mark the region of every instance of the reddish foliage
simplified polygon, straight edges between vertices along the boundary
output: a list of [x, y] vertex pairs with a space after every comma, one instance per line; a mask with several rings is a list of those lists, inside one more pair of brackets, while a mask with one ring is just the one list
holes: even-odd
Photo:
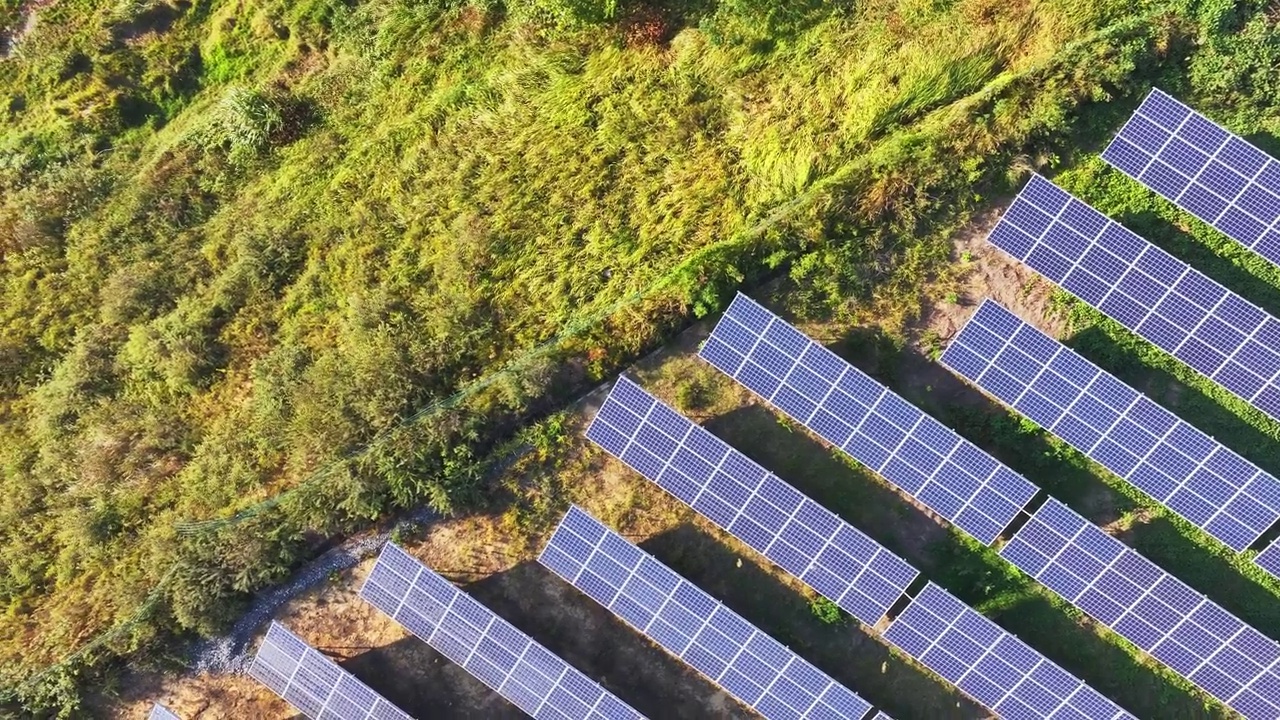
[[647, 6], [640, 6], [628, 14], [622, 21], [620, 25], [624, 41], [630, 47], [660, 46], [667, 42], [672, 34], [673, 25], [666, 9]]

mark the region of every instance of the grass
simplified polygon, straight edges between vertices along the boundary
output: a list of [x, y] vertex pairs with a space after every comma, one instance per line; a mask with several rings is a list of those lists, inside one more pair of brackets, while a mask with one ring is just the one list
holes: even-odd
[[[391, 0], [352, 4], [323, 0], [128, 4], [117, 8], [64, 0], [49, 7], [15, 59], [0, 64], [6, 126], [0, 141], [0, 524], [7, 530], [0, 546], [0, 654], [7, 684], [40, 677], [6, 699], [35, 708], [76, 712], [79, 684], [103, 686], [113, 658], [157, 659], [174, 639], [224, 628], [251, 593], [279, 579], [331, 538], [424, 502], [446, 511], [474, 507], [510, 491], [484, 483], [488, 457], [568, 398], [647, 351], [696, 315], [715, 311], [733, 288], [779, 274], [794, 281], [786, 305], [809, 316], [874, 317], [893, 335], [917, 314], [926, 288], [951, 261], [946, 232], [1031, 165], [1058, 160], [1083, 142], [1097, 140], [1155, 73], [1199, 90], [1211, 103], [1230, 104], [1237, 87], [1266, 87], [1268, 60], [1260, 9], [1142, 6], [1113, 2], [872, 2], [851, 10], [837, 4], [790, 3], [760, 18], [745, 4], [728, 2], [671, 16], [658, 39], [634, 45], [606, 25], [577, 25], [555, 5], [556, 27], [520, 19], [545, 15]], [[256, 99], [222, 126], [224, 142], [207, 142], [210, 116], [239, 87]], [[512, 522], [528, 524], [562, 502], [552, 477]], [[455, 405], [444, 401], [511, 362], [521, 368]], [[678, 398], [690, 408], [717, 406], [723, 391], [708, 383]], [[128, 629], [88, 656], [70, 655], [110, 626]], [[252, 512], [203, 534], [177, 534], [182, 522], [234, 518]], [[623, 309], [542, 350], [546, 341], [619, 304]], [[1222, 68], [1233, 42], [1254, 49], [1249, 61]], [[425, 423], [403, 423], [438, 402], [448, 407]], [[639, 303], [622, 302], [655, 283], [667, 283]], [[1244, 119], [1263, 124], [1265, 105]]]

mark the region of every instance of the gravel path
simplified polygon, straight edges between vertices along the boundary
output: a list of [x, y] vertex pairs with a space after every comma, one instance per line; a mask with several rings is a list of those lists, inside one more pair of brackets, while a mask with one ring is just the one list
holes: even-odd
[[[266, 625], [283, 605], [298, 595], [329, 577], [333, 572], [347, 569], [376, 554], [390, 537], [390, 532], [376, 533], [370, 532], [354, 536], [341, 544], [325, 552], [295, 574], [285, 583], [260, 592], [246, 611], [226, 635], [199, 641], [194, 645], [191, 669], [197, 673], [239, 673], [245, 671], [252, 658], [249, 645], [257, 631]], [[415, 511], [401, 521], [400, 525], [429, 523], [440, 516], [426, 508]]]

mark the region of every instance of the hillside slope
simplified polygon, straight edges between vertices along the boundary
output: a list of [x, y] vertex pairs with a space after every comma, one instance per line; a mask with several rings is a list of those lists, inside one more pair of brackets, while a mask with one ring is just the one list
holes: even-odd
[[659, 342], [691, 317], [712, 311], [740, 284], [785, 270], [793, 309], [803, 315], [875, 315], [892, 327], [915, 315], [925, 280], [947, 271], [946, 230], [1030, 167], [1057, 164], [1077, 146], [1097, 143], [1155, 79], [1257, 128], [1273, 119], [1274, 27], [1260, 6], [1192, 2], [1165, 7], [1108, 0], [723, 3], [652, 5], [539, 0], [468, 4], [433, 1], [128, 0], [113, 4], [63, 0], [40, 7], [0, 69], [5, 128], [0, 138], [0, 487], [0, 665], [9, 699], [29, 706], [75, 708], [81, 683], [95, 684], [116, 658], [161, 663], [174, 634], [209, 633], [229, 623], [248, 594], [281, 578], [330, 538], [422, 502], [444, 511], [485, 503], [487, 459], [523, 425]]

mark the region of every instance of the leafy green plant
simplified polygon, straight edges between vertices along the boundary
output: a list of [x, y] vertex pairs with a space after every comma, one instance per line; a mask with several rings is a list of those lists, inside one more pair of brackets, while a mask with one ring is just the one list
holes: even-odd
[[849, 616], [845, 613], [832, 601], [822, 596], [818, 596], [810, 601], [809, 606], [811, 612], [820, 622], [830, 625], [847, 625], [850, 621]]

